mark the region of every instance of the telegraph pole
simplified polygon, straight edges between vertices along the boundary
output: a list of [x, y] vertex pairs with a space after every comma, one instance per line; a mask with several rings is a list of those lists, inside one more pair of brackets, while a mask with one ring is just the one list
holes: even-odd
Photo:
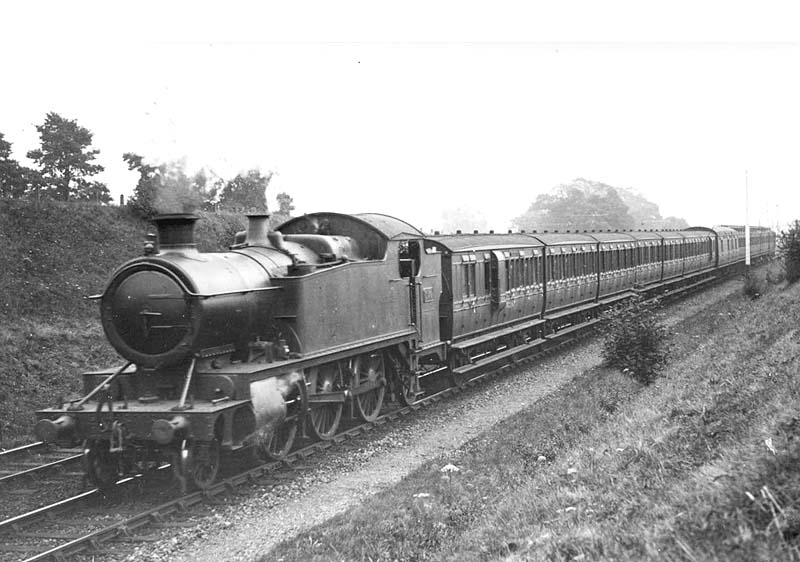
[[745, 169], [745, 254], [746, 278], [749, 277], [749, 273], [751, 262], [750, 228], [749, 219], [749, 196], [748, 175], [748, 171]]

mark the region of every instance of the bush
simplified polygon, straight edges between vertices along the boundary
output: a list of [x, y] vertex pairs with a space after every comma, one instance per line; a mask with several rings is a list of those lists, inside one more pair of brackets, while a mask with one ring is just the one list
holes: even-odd
[[777, 245], [778, 249], [778, 254], [784, 262], [784, 267], [787, 281], [792, 284], [800, 279], [800, 220], [795, 220], [786, 231], [781, 231], [779, 236]]
[[608, 319], [602, 353], [604, 361], [607, 366], [620, 369], [642, 384], [649, 384], [654, 381], [662, 367], [666, 364], [668, 353], [668, 331], [658, 322], [655, 312], [658, 303], [654, 301], [647, 302], [641, 296], [636, 296], [624, 304], [608, 312]]
[[759, 298], [764, 292], [763, 283], [755, 272], [749, 271], [745, 273], [744, 288], [744, 295], [753, 300]]

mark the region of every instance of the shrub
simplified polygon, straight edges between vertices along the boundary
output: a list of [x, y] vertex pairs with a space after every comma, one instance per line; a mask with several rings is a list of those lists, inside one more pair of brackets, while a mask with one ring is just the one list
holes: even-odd
[[776, 261], [769, 264], [766, 273], [766, 282], [772, 285], [777, 285], [783, 283], [786, 279], [786, 275], [784, 267], [782, 263]]
[[642, 384], [649, 384], [654, 381], [662, 367], [666, 364], [668, 352], [668, 332], [658, 321], [655, 312], [658, 303], [654, 301], [647, 302], [641, 296], [636, 296], [624, 304], [608, 312], [608, 319], [602, 353], [604, 361], [607, 366], [620, 369]]
[[745, 295], [752, 300], [759, 298], [764, 292], [764, 286], [758, 275], [754, 272], [748, 271], [745, 275], [744, 286], [743, 290]]
[[781, 231], [777, 241], [778, 254], [784, 262], [784, 267], [787, 281], [792, 284], [800, 279], [800, 220], [795, 220], [786, 231]]

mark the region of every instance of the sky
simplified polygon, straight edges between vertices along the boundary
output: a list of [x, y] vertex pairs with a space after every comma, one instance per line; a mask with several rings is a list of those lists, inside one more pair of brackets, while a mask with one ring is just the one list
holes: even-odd
[[113, 197], [132, 194], [137, 179], [120, 157], [134, 151], [153, 164], [185, 158], [190, 172], [203, 167], [226, 179], [252, 168], [275, 172], [267, 196], [287, 191], [294, 199], [296, 211], [379, 212], [397, 216], [427, 231], [443, 228], [454, 215], [482, 216], [488, 229], [504, 230], [542, 193], [579, 177], [637, 190], [660, 207], [663, 216], [681, 216], [694, 225], [744, 223], [747, 194], [750, 223], [774, 226], [800, 217], [800, 48], [796, 10], [791, 2], [621, 2], [603, 2], [167, 2], [6, 2], [3, 6], [3, 81], [0, 91], [0, 130], [13, 145], [13, 157], [29, 165], [24, 153], [39, 146], [36, 127], [51, 110], [89, 129]]

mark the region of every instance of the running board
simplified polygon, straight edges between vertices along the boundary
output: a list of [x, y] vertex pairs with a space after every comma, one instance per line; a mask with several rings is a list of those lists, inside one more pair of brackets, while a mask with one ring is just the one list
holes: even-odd
[[538, 347], [549, 340], [544, 339], [537, 339], [525, 344], [494, 354], [468, 365], [457, 367], [451, 371], [457, 375], [462, 375], [472, 371], [492, 364], [503, 360], [509, 358], [513, 361], [517, 359], [515, 355], [530, 351]]

